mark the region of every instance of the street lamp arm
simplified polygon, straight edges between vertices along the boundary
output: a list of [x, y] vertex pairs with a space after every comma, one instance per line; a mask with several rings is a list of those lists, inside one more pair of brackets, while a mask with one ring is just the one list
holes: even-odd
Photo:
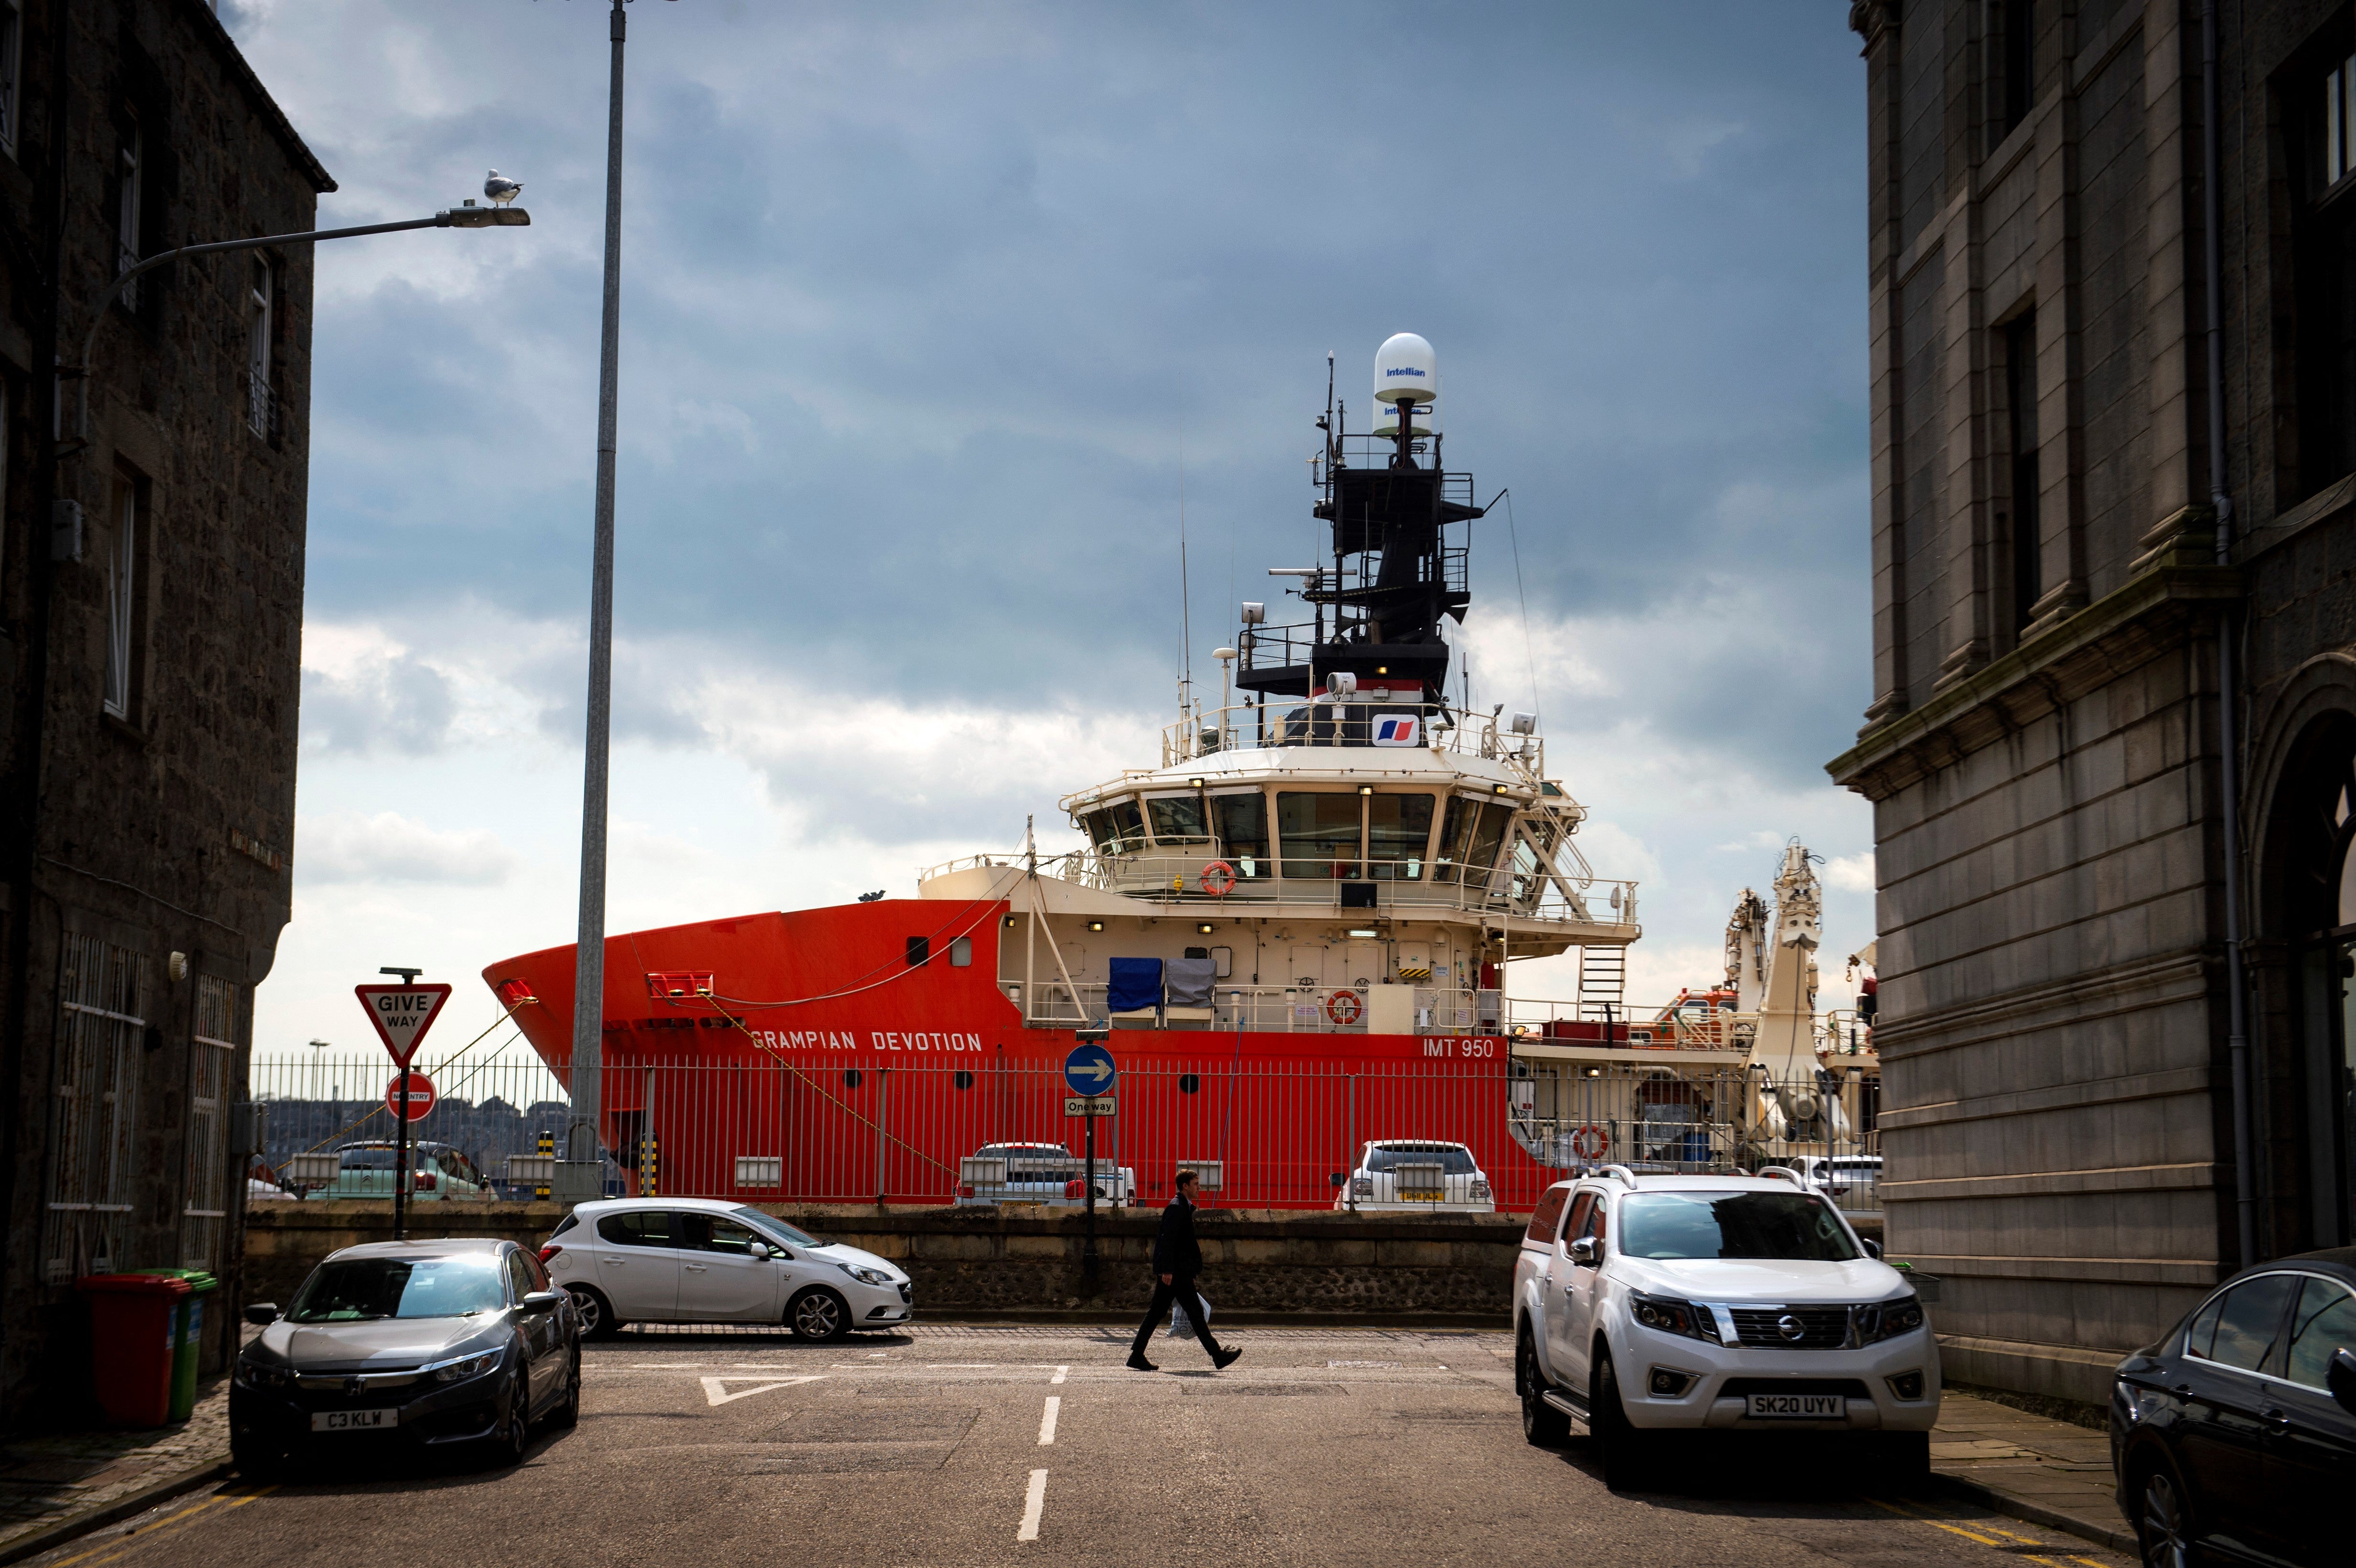
[[79, 443], [87, 444], [89, 433], [88, 409], [89, 371], [96, 332], [106, 317], [107, 310], [125, 288], [144, 273], [184, 257], [258, 249], [429, 228], [478, 228], [530, 225], [529, 212], [519, 208], [466, 208], [442, 210], [428, 218], [320, 230], [313, 230], [186, 245], [149, 257], [120, 272], [102, 295], [92, 315], [73, 374], [80, 379], [76, 432]]

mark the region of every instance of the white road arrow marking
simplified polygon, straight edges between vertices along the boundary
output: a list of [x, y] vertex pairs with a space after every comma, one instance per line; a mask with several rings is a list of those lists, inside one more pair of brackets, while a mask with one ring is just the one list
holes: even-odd
[[[820, 1380], [819, 1376], [806, 1376], [780, 1379], [737, 1378], [705, 1376], [700, 1379], [707, 1396], [708, 1405], [714, 1407], [749, 1396]], [[725, 1386], [733, 1382], [757, 1382], [759, 1386], [731, 1392]]]

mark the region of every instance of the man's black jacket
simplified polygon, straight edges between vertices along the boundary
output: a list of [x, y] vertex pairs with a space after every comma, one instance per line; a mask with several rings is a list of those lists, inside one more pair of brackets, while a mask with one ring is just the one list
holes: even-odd
[[1194, 1232], [1194, 1206], [1182, 1195], [1175, 1195], [1162, 1211], [1152, 1255], [1152, 1270], [1157, 1276], [1164, 1274], [1189, 1278], [1200, 1273], [1203, 1257]]

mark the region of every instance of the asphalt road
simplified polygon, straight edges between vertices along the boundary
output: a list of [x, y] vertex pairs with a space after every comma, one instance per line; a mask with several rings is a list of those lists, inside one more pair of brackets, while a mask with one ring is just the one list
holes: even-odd
[[2000, 1568], [2007, 1561], [2117, 1566], [2126, 1560], [2052, 1532], [1943, 1500], [1874, 1496], [1854, 1483], [1837, 1456], [1798, 1443], [1702, 1449], [1675, 1490], [1617, 1495], [1605, 1488], [1579, 1442], [1551, 1452], [1525, 1444], [1511, 1388], [1510, 1341], [1504, 1334], [1235, 1328], [1246, 1357], [1215, 1375], [1194, 1342], [1156, 1338], [1154, 1376], [1125, 1370], [1126, 1336], [1102, 1329], [921, 1327], [902, 1335], [810, 1347], [773, 1333], [631, 1332], [588, 1349], [582, 1424], [539, 1439], [523, 1467], [500, 1472], [447, 1461], [386, 1468], [323, 1436], [312, 1467], [275, 1488], [227, 1484], [33, 1560], [53, 1567], [312, 1564], [718, 1568], [729, 1564], [1363, 1564], [1372, 1568], [1499, 1563]]

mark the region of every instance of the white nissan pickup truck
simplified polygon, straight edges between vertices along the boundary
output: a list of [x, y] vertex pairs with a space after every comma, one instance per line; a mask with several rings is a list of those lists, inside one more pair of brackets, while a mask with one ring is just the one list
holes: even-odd
[[1514, 1285], [1516, 1384], [1527, 1441], [1550, 1446], [1580, 1431], [1596, 1445], [1610, 1487], [1643, 1486], [1656, 1471], [1660, 1436], [1668, 1433], [1807, 1432], [1863, 1434], [1891, 1480], [1909, 1481], [1925, 1474], [1941, 1395], [1939, 1355], [1921, 1302], [1903, 1277], [1861, 1242], [1829, 1199], [1788, 1181], [1736, 1176], [1640, 1176], [1615, 1165], [1601, 1173], [1556, 1184], [1544, 1194], [1520, 1246]]

